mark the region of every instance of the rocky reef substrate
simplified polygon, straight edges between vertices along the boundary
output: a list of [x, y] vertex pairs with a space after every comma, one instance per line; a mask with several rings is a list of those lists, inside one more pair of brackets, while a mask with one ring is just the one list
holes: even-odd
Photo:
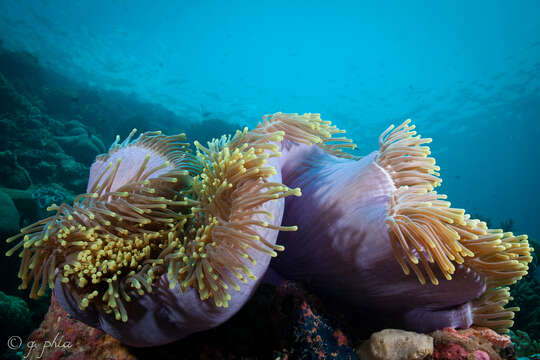
[[190, 336], [185, 339], [163, 346], [148, 348], [134, 348], [125, 346], [107, 334], [71, 318], [53, 298], [48, 312], [39, 328], [32, 333], [25, 343], [24, 356], [28, 357], [40, 354], [43, 359], [124, 359], [128, 360], [143, 359], [275, 359], [285, 360], [302, 359], [417, 360], [423, 359], [444, 360], [485, 360], [516, 359], [516, 349], [509, 336], [498, 334], [492, 330], [484, 328], [458, 330], [447, 328], [426, 335], [395, 329], [387, 329], [373, 333], [366, 338], [358, 335], [354, 330], [363, 324], [350, 324], [341, 316], [325, 308], [320, 300], [294, 282], [286, 282], [278, 286], [262, 285], [246, 306], [230, 320], [217, 328]]

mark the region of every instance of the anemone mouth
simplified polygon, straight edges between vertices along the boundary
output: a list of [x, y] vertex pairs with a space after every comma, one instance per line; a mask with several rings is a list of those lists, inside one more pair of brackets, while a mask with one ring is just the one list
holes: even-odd
[[380, 148], [376, 161], [389, 175], [393, 179], [396, 189], [390, 197], [388, 214], [386, 220], [394, 253], [405, 274], [410, 274], [410, 266], [422, 285], [426, 283], [425, 273], [433, 285], [440, 283], [432, 267], [435, 266], [447, 280], [451, 280], [455, 269], [454, 263], [463, 264], [474, 270], [486, 279], [488, 290], [473, 302], [473, 316], [475, 325], [485, 326], [504, 332], [513, 325], [512, 319], [517, 308], [504, 309], [510, 299], [509, 290], [501, 286], [513, 284], [527, 274], [528, 267], [533, 249], [529, 247], [526, 235], [517, 236], [499, 229], [488, 229], [485, 222], [473, 219], [462, 209], [452, 208], [445, 195], [438, 194], [433, 190], [443, 182], [439, 177], [439, 167], [435, 165], [435, 159], [428, 157], [430, 150], [425, 144], [430, 143], [431, 139], [425, 139], [415, 133], [415, 125], [409, 126], [411, 120], [407, 120], [396, 128], [392, 124], [379, 138]]
[[[52, 206], [47, 210], [56, 211], [55, 215], [22, 229], [19, 235], [9, 238], [9, 243], [23, 236], [23, 240], [7, 252], [8, 257], [22, 247], [19, 277], [23, 280], [20, 288], [25, 289], [33, 279], [30, 295], [33, 299], [44, 294], [47, 286], [54, 289], [54, 280], [57, 275], [68, 288], [82, 311], [92, 303], [101, 311], [114, 314], [117, 320], [127, 321], [127, 314], [124, 303], [131, 301], [134, 295], [151, 291], [151, 284], [156, 275], [157, 256], [166, 240], [184, 224], [189, 215], [189, 203], [183, 195], [190, 185], [192, 176], [201, 171], [201, 164], [187, 149], [184, 135], [166, 136], [158, 132], [143, 133], [138, 139], [131, 141], [134, 130], [125, 142], [113, 144], [109, 154], [98, 156], [93, 179], [88, 183], [89, 193], [77, 196], [72, 206], [65, 204]], [[129, 163], [129, 168], [121, 167], [124, 160]], [[138, 153], [133, 159], [132, 149], [137, 149]], [[152, 157], [159, 157], [154, 167], [148, 165], [156, 162]]]

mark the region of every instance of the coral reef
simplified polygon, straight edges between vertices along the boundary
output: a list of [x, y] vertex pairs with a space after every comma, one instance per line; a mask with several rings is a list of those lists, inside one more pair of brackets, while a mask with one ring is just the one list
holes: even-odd
[[45, 114], [24, 95], [18, 92], [8, 79], [0, 73], [0, 124], [1, 132], [0, 139], [3, 146], [3, 157], [7, 159], [2, 165], [7, 174], [12, 174], [4, 179], [0, 180], [1, 186], [19, 189], [25, 189], [33, 183], [38, 184], [61, 183], [70, 190], [76, 191], [84, 189], [85, 183], [84, 178], [80, 175], [88, 172], [88, 166], [75, 160], [72, 153], [68, 155], [54, 137], [63, 135], [70, 127], [65, 123], [54, 119]]
[[32, 191], [32, 198], [36, 201], [38, 205], [41, 209], [45, 209], [49, 206], [53, 204], [60, 204], [66, 201], [68, 195], [63, 191], [61, 187], [57, 185], [56, 186], [52, 185], [46, 186], [42, 186], [37, 188]]
[[[134, 127], [143, 132], [161, 127], [170, 132], [186, 132], [203, 143], [226, 133], [230, 133], [240, 127], [206, 113], [201, 123], [199, 113], [193, 115], [196, 119], [186, 116], [179, 116], [159, 105], [140, 101], [136, 95], [98, 89], [65, 77], [42, 66], [34, 56], [25, 52], [15, 52], [4, 49], [0, 46], [0, 134], [9, 134], [18, 135], [12, 132], [24, 124], [49, 129], [42, 133], [42, 141], [51, 143], [48, 147], [62, 148], [71, 155], [79, 156], [78, 160], [88, 165], [96, 154], [83, 154], [70, 146], [98, 149], [104, 148], [103, 144], [110, 142], [115, 134], [127, 133]], [[76, 136], [82, 143], [73, 142], [74, 138], [62, 138]], [[54, 138], [46, 138], [50, 134]], [[16, 117], [21, 122], [15, 122]]]
[[0, 237], [4, 238], [14, 234], [18, 231], [19, 227], [19, 223], [20, 217], [18, 210], [10, 196], [4, 192], [0, 190]]
[[0, 181], [0, 185], [6, 187], [16, 189], [27, 189], [32, 183], [30, 176], [27, 170], [18, 163], [17, 156], [11, 151], [8, 150], [0, 152], [0, 171], [3, 175]]
[[[16, 204], [8, 194], [0, 189], [0, 240], [0, 249], [4, 254], [8, 249], [8, 244], [5, 243], [4, 239], [18, 232], [20, 221], [20, 211], [17, 207]], [[19, 261], [15, 258], [7, 258], [3, 257], [0, 262], [0, 271], [4, 274], [14, 274], [17, 270]], [[13, 281], [9, 276], [4, 276], [2, 282], [2, 290], [13, 294], [18, 285], [18, 281]], [[36, 220], [37, 216], [32, 219], [32, 220]]]
[[16, 354], [22, 350], [18, 347], [22, 345], [22, 341], [32, 330], [37, 325], [32, 320], [32, 314], [26, 301], [18, 297], [5, 294], [3, 291], [0, 291], [0, 322], [2, 325], [0, 328], [0, 338], [2, 341], [0, 348], [0, 356], [3, 358], [15, 358], [20, 359], [20, 355]]
[[3, 326], [1, 331], [2, 339], [7, 338], [7, 335], [11, 335], [24, 336], [31, 330], [32, 324], [31, 312], [27, 304], [23, 299], [5, 294], [4, 292], [0, 291], [0, 323], [5, 324], [10, 324], [10, 327]]
[[[540, 268], [538, 265], [538, 253], [534, 251], [532, 261], [529, 270], [529, 274], [511, 288], [511, 293], [513, 300], [511, 305], [520, 307], [521, 311], [517, 313], [515, 320], [515, 328], [525, 331], [533, 338], [540, 339]], [[540, 244], [533, 239], [532, 244], [535, 249], [540, 249]]]
[[[10, 197], [19, 213], [20, 217], [20, 221], [18, 225], [22, 227], [26, 226], [35, 221], [46, 216], [47, 212], [45, 208], [40, 207], [33, 194], [35, 187], [31, 187], [25, 190], [9, 188], [4, 188], [0, 187], [0, 191], [7, 194]], [[65, 189], [61, 191], [66, 195], [66, 201], [72, 201], [74, 196]]]
[[515, 345], [515, 352], [518, 357], [532, 357], [536, 355], [540, 357], [540, 341], [532, 339], [527, 332], [519, 330], [509, 332], [512, 340]]
[[55, 183], [72, 192], [80, 193], [84, 191], [89, 167], [96, 155], [106, 150], [104, 144], [110, 142], [117, 133], [129, 133], [134, 126], [143, 131], [154, 128], [166, 128], [172, 132], [189, 131], [202, 142], [233, 131], [239, 127], [217, 118], [206, 118], [202, 123], [178, 116], [158, 105], [141, 102], [134, 95], [96, 89], [67, 78], [43, 67], [35, 57], [25, 52], [8, 51], [0, 46], [0, 172], [5, 175], [0, 180], [0, 187], [27, 189], [32, 183], [37, 187]]

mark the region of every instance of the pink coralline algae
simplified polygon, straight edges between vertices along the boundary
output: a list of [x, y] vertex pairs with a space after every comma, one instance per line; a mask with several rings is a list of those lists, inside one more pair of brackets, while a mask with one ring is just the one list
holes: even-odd
[[[469, 337], [473, 336], [484, 339], [490, 342], [494, 349], [502, 349], [507, 347], [511, 345], [511, 340], [509, 336], [505, 335], [499, 334], [491, 329], [478, 327], [475, 327], [463, 330], [460, 330], [459, 333], [461, 336]], [[454, 329], [449, 328], [448, 331], [453, 331], [457, 334], [459, 332]]]
[[473, 353], [474, 357], [475, 360], [490, 360], [490, 359], [489, 355], [485, 352], [481, 350], [478, 350]]
[[[486, 328], [471, 328], [462, 330], [458, 330], [451, 328], [443, 328], [445, 329], [436, 331], [430, 334], [434, 339], [434, 347], [433, 360], [502, 360], [501, 351], [508, 348], [511, 344], [510, 336], [501, 335], [490, 329]], [[513, 357], [506, 354], [504, 357], [506, 359]]]
[[40, 327], [31, 334], [26, 343], [25, 358], [40, 358], [46, 360], [93, 360], [112, 359], [135, 360], [136, 358], [130, 354], [122, 344], [111, 336], [99, 330], [88, 326], [83, 323], [73, 319], [65, 312], [53, 296], [49, 310]]

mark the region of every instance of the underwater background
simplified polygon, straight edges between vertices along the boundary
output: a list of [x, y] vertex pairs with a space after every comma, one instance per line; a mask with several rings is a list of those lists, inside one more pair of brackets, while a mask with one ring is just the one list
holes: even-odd
[[[354, 154], [367, 154], [378, 147], [378, 137], [388, 126], [412, 118], [422, 136], [434, 138], [430, 147], [441, 168], [442, 185], [440, 192], [448, 194], [453, 206], [489, 221], [489, 226], [528, 234], [533, 246], [540, 237], [540, 145], [540, 1], [410, 1], [363, 2], [359, 1], [110, 1], [0, 0], [0, 233], [2, 240], [45, 215], [47, 205], [72, 200], [74, 195], [85, 191], [89, 168], [96, 154], [105, 152], [118, 133], [124, 138], [133, 127], [140, 131], [161, 130], [167, 134], [186, 132], [189, 140], [207, 141], [245, 126], [253, 129], [263, 115], [277, 112], [316, 113], [345, 130], [358, 146]], [[17, 258], [2, 258], [1, 305], [10, 311], [2, 311], [2, 344], [13, 333], [26, 335], [40, 324], [49, 299], [34, 301], [17, 289]], [[540, 353], [540, 345], [533, 339], [540, 339], [540, 272], [535, 272], [536, 258], [528, 276], [513, 289], [514, 301], [523, 309], [517, 316], [515, 328], [529, 333], [521, 355]], [[17, 353], [6, 350], [6, 357], [17, 358]], [[4, 243], [1, 248], [5, 252], [10, 246]]]

